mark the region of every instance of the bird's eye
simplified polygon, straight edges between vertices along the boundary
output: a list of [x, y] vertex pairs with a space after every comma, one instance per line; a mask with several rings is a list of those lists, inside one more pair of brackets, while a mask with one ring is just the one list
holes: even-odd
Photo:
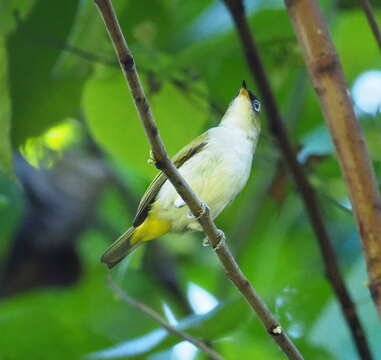
[[260, 112], [261, 106], [261, 102], [260, 104], [259, 100], [255, 99], [253, 102], [253, 106], [255, 111], [258, 113]]

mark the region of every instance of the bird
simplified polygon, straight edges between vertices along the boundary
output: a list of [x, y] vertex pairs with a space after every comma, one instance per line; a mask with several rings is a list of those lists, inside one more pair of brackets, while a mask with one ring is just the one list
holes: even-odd
[[[253, 158], [260, 133], [260, 127], [259, 114], [261, 110], [261, 104], [258, 98], [247, 88], [245, 80], [228, 107], [218, 126], [209, 129], [180, 150], [172, 159], [173, 163], [201, 201], [208, 207], [211, 216], [214, 220], [227, 205], [233, 201], [247, 183], [251, 171]], [[139, 204], [132, 226], [117, 239], [104, 253], [101, 258], [101, 262], [106, 264], [111, 269], [140, 245], [170, 232], [203, 231], [197, 220], [190, 212], [187, 206], [163, 172], [159, 172], [148, 187]]]

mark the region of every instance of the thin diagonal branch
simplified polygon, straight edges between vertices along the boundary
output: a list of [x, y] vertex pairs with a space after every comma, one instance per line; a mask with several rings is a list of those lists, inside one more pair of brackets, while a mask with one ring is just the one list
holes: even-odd
[[313, 189], [296, 158], [295, 152], [288, 135], [280, 114], [255, 43], [254, 37], [250, 30], [248, 23], [245, 17], [245, 10], [242, 0], [224, 0], [225, 3], [231, 14], [241, 41], [248, 65], [260, 92], [268, 115], [268, 123], [270, 131], [277, 140], [282, 153], [301, 195], [314, 232], [317, 239], [325, 269], [326, 275], [336, 295], [356, 346], [363, 359], [372, 359], [367, 340], [354, 303], [340, 273], [339, 266], [327, 231], [322, 217], [314, 189]]
[[358, 0], [364, 11], [368, 21], [370, 27], [372, 31], [378, 46], [381, 51], [381, 32], [373, 11], [371, 5], [370, 0]]
[[304, 359], [285, 332], [242, 272], [232, 255], [225, 242], [221, 242], [221, 231], [216, 226], [210, 216], [208, 208], [205, 208], [170, 160], [165, 149], [139, 79], [134, 63], [134, 60], [124, 38], [110, 0], [94, 0], [102, 16], [117, 54], [123, 72], [127, 80], [139, 114], [147, 135], [158, 168], [163, 171], [187, 205], [193, 214], [198, 220], [220, 260], [229, 278], [245, 298], [262, 322], [267, 331], [289, 359], [298, 360]]
[[367, 150], [362, 132], [355, 115], [342, 69], [337, 53], [331, 39], [320, 9], [315, 0], [302, 0], [296, 1], [286, 0], [286, 5], [305, 59], [308, 70], [320, 103], [334, 143], [341, 168], [347, 186], [362, 242], [369, 276], [369, 286], [372, 297], [381, 317], [381, 199], [373, 167]]
[[111, 289], [122, 299], [127, 303], [137, 309], [144, 313], [157, 322], [164, 328], [169, 332], [178, 337], [191, 343], [197, 347], [201, 351], [208, 355], [210, 359], [215, 360], [223, 360], [223, 357], [214, 350], [210, 348], [207, 344], [183, 331], [178, 329], [170, 324], [154, 310], [146, 305], [140, 302], [128, 295], [112, 280], [111, 275], [108, 278], [108, 283]]

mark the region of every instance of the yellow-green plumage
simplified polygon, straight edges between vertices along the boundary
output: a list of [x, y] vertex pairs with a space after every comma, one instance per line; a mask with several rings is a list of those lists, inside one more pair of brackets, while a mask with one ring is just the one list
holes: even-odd
[[[198, 137], [176, 154], [172, 160], [176, 166], [195, 192], [210, 208], [212, 216], [216, 217], [228, 203], [232, 201], [240, 191], [247, 181], [250, 172], [252, 159], [260, 129], [257, 114], [259, 110], [253, 109], [253, 97], [246, 89], [242, 88], [238, 96], [234, 99], [218, 127], [210, 129]], [[138, 246], [146, 241], [151, 240], [173, 231], [200, 230], [199, 223], [189, 215], [188, 208], [179, 196], [164, 174], [160, 172], [151, 183], [140, 202], [132, 227], [125, 232], [104, 254], [101, 260], [111, 268], [120, 261]]]

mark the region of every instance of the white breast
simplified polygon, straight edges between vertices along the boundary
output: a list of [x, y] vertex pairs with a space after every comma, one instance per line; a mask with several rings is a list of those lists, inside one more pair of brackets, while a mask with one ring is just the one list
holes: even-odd
[[[195, 155], [180, 168], [180, 172], [188, 182], [199, 198], [209, 206], [212, 216], [215, 217], [224, 209], [226, 205], [234, 199], [247, 182], [250, 172], [254, 150], [256, 145], [257, 135], [237, 128], [219, 126], [208, 131], [208, 144], [201, 152]], [[186, 228], [194, 230], [200, 230], [198, 223], [189, 217], [189, 212], [187, 206], [179, 208], [175, 206], [175, 202], [179, 203], [179, 196], [168, 180], [158, 193], [157, 200], [153, 205], [153, 209], [159, 216], [168, 220], [172, 225], [172, 231], [181, 231]]]

